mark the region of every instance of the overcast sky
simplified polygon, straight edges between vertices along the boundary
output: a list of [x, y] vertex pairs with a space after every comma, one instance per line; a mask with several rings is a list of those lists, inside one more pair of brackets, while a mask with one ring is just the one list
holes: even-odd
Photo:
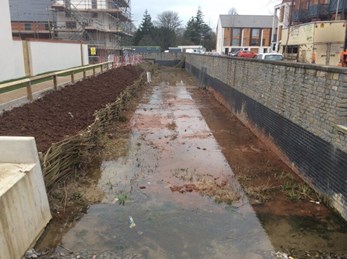
[[185, 26], [190, 17], [195, 16], [199, 5], [204, 15], [204, 21], [215, 31], [219, 14], [227, 14], [229, 9], [233, 7], [237, 10], [238, 14], [244, 15], [255, 14], [259, 15], [260, 14], [266, 15], [273, 14], [273, 7], [275, 3], [281, 2], [282, 1], [270, 0], [198, 0], [175, 0], [171, 1], [165, 0], [131, 0], [132, 13], [132, 17], [136, 26], [140, 25], [146, 8], [154, 21], [157, 19], [157, 15], [165, 11], [174, 11], [178, 13], [183, 23], [181, 23]]

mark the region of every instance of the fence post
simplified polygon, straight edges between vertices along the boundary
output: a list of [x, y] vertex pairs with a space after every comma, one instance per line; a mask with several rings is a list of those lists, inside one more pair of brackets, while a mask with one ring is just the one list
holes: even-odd
[[105, 65], [101, 64], [101, 73], [103, 73], [103, 66]]
[[83, 79], [86, 79], [86, 71], [87, 70], [83, 69]]
[[24, 40], [25, 41], [22, 41], [23, 54], [24, 62], [25, 74], [26, 76], [30, 76], [32, 75], [31, 62], [30, 49], [28, 41]]
[[29, 81], [26, 87], [27, 91], [27, 99], [30, 101], [34, 100], [33, 99], [31, 85], [31, 81]]
[[81, 62], [81, 66], [84, 66], [84, 58], [83, 45], [84, 44], [80, 43], [80, 48]]
[[57, 76], [55, 75], [53, 75], [53, 80], [54, 90], [57, 90], [58, 86], [57, 81]]
[[73, 71], [71, 74], [71, 82], [74, 83], [75, 82], [74, 73]]
[[95, 71], [95, 67], [93, 67], [93, 76], [95, 76], [96, 72]]

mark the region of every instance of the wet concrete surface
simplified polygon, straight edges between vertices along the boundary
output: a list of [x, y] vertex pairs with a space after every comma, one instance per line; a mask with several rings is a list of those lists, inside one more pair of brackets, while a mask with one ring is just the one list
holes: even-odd
[[[106, 194], [101, 204], [92, 205], [85, 216], [63, 237], [61, 247], [57, 249], [58, 252], [71, 251], [76, 255], [102, 256], [106, 252], [111, 253], [113, 257], [158, 258], [231, 258], [269, 258], [274, 250], [269, 239], [235, 178], [216, 141], [184, 83], [180, 82], [175, 85], [164, 83], [154, 87], [152, 92], [139, 106], [132, 119], [132, 130], [129, 146], [129, 155], [114, 161], [103, 161], [99, 186]], [[235, 195], [235, 202], [228, 204], [215, 202], [213, 197], [192, 191], [173, 192], [172, 187], [192, 183], [200, 182], [204, 183], [217, 182], [230, 186]], [[130, 216], [136, 225], [131, 225]]]
[[[197, 86], [189, 86], [189, 80], [175, 76], [176, 83], [162, 80], [151, 88], [141, 102], [131, 120], [131, 131], [128, 144], [128, 155], [102, 163], [98, 188], [105, 193], [101, 202], [90, 207], [87, 212], [63, 237], [61, 243], [55, 250], [55, 258], [286, 258], [287, 254], [298, 255], [294, 258], [346, 258], [347, 226], [332, 214], [322, 220], [289, 212], [297, 209], [293, 204], [287, 208], [282, 204], [272, 210], [264, 209], [264, 204], [251, 205], [233, 172], [230, 156], [234, 154], [228, 151], [233, 143], [228, 137], [231, 133], [230, 125], [231, 121], [217, 103], [212, 104], [205, 94], [199, 96]], [[245, 150], [263, 154], [264, 148], [257, 145]], [[234, 126], [238, 131], [243, 130], [240, 126]], [[321, 207], [317, 206], [317, 210], [325, 210]], [[212, 113], [217, 111], [221, 116]]]

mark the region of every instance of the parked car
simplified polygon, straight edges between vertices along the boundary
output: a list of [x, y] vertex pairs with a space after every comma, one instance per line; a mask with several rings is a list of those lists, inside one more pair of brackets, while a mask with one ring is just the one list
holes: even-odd
[[229, 51], [228, 56], [237, 57], [237, 56], [239, 52], [239, 50], [237, 51], [230, 52]]
[[254, 58], [257, 54], [251, 51], [245, 50], [244, 50], [237, 52], [237, 56], [236, 54], [237, 57], [250, 58]]
[[282, 54], [278, 53], [261, 53], [263, 54], [259, 54], [255, 57], [256, 59], [265, 60], [282, 61], [284, 58]]

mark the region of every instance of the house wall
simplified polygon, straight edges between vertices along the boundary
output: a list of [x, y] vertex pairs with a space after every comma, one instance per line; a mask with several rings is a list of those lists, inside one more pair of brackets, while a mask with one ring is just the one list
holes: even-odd
[[223, 53], [223, 40], [221, 39], [224, 39], [224, 30], [221, 25], [221, 21], [219, 18], [218, 22], [216, 34], [216, 51], [219, 53]]
[[25, 26], [26, 23], [30, 23], [31, 25], [31, 30], [29, 31], [44, 31], [46, 30], [46, 26], [47, 22], [46, 23], [42, 22], [41, 23], [23, 22], [11, 22], [11, 26], [13, 31], [26, 31]]
[[[315, 64], [326, 65], [337, 65], [339, 62], [339, 53], [343, 51], [346, 32], [346, 21], [320, 21], [311, 23], [293, 26], [289, 30], [288, 46], [292, 46], [294, 45], [299, 46], [299, 51], [297, 61], [306, 63], [310, 63], [315, 60]], [[286, 43], [288, 35], [288, 29], [284, 29], [282, 34], [283, 40], [283, 46]]]
[[[264, 23], [260, 25], [254, 21], [250, 23], [246, 21], [241, 22], [235, 22], [234, 26], [230, 25], [229, 27], [222, 27], [221, 16], [218, 21], [217, 32], [217, 36], [216, 51], [220, 54], [227, 54], [231, 52], [235, 52], [239, 50], [250, 50], [257, 53], [262, 53], [270, 51], [271, 47], [271, 34], [272, 28], [268, 21], [269, 27]], [[252, 44], [252, 30], [259, 30], [259, 44], [256, 45]], [[240, 40], [238, 44], [232, 41], [234, 37], [234, 29], [240, 30]]]
[[271, 30], [272, 29], [268, 28], [261, 29], [261, 32], [259, 36], [260, 40], [259, 41], [259, 45], [253, 46], [251, 44], [251, 33], [252, 29], [250, 28], [240, 28], [241, 30], [240, 39], [241, 37], [240, 44], [238, 45], [232, 45], [232, 40], [233, 28], [223, 28], [223, 40], [219, 41], [223, 43], [222, 47], [217, 41], [217, 47], [221, 48], [219, 53], [223, 54], [227, 54], [225, 53], [225, 49], [228, 49], [228, 52], [235, 52], [235, 50], [243, 49], [247, 49], [253, 51], [257, 53], [262, 53], [268, 51], [271, 45]]
[[[282, 30], [287, 28], [289, 24], [290, 17], [291, 11], [290, 12], [291, 7], [291, 3], [283, 3], [275, 6], [274, 15], [277, 19], [275, 18], [273, 25], [272, 32], [272, 42], [273, 50], [278, 52], [280, 50], [282, 43], [283, 38], [282, 35]], [[277, 38], [275, 36], [276, 34]]]
[[286, 163], [319, 192], [327, 197], [332, 206], [347, 220], [347, 93], [347, 71], [342, 68], [335, 68], [304, 64], [228, 58], [192, 54], [186, 56], [186, 69], [198, 78], [201, 84], [209, 87], [222, 103], [234, 113], [274, 150]]

